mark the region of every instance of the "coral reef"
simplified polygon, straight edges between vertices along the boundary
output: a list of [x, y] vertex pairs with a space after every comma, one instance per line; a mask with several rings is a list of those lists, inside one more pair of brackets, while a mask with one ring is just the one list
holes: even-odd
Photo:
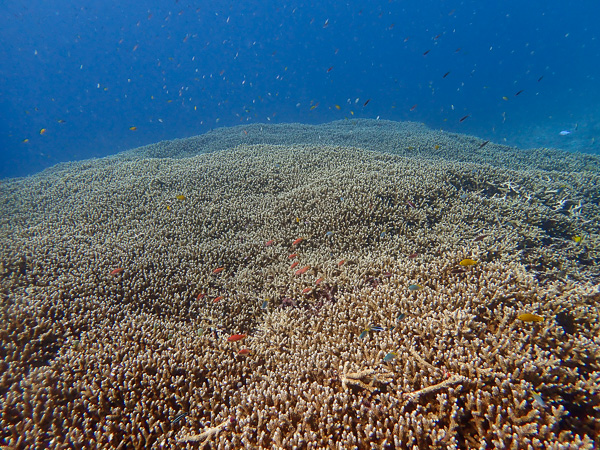
[[[596, 448], [600, 433], [599, 208], [598, 158], [573, 154], [549, 171], [552, 150], [526, 152], [489, 145], [477, 152], [477, 139], [402, 125], [386, 135], [386, 125], [360, 123], [328, 125], [358, 142], [377, 139], [389, 148], [418, 148], [414, 155], [327, 145], [245, 145], [211, 153], [197, 147], [198, 139], [155, 144], [152, 156], [147, 148], [104, 159], [62, 165], [25, 179], [4, 180], [0, 186], [0, 393], [0, 445], [10, 448], [499, 448]], [[541, 316], [542, 322], [526, 322], [516, 318], [525, 312]], [[227, 342], [232, 334], [247, 334], [243, 341]], [[476, 264], [458, 264], [468, 258]]]

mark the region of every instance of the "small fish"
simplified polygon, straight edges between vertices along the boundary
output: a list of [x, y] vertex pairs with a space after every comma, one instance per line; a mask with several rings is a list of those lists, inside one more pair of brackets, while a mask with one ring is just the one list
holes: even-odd
[[268, 305], [268, 299], [266, 300], [264, 300], [261, 306], [261, 309], [267, 309]]
[[565, 130], [559, 132], [559, 135], [564, 136], [571, 134], [571, 131]]
[[518, 96], [519, 95], [523, 92], [524, 92], [524, 90], [520, 90], [514, 94], [516, 95], [514, 96]]
[[217, 303], [218, 302], [224, 298], [223, 296], [217, 296], [213, 301], [213, 303]]
[[28, 143], [29, 141], [30, 140], [26, 138], [21, 141], [24, 143]]
[[413, 259], [417, 257], [418, 255], [419, 254], [415, 252], [415, 253], [410, 254], [408, 257], [409, 259]]
[[338, 262], [338, 267], [343, 266], [341, 265], [345, 264], [345, 260], [343, 258], [342, 260]]
[[370, 327], [369, 325], [369, 331], [385, 331], [385, 328], [380, 326], [375, 325], [371, 325]]
[[395, 320], [400, 321], [405, 318], [405, 314], [404, 313], [400, 313], [397, 318], [397, 319]]
[[445, 73], [442, 78], [446, 78], [451, 72], [449, 71]]
[[311, 106], [310, 109], [311, 110], [313, 110], [319, 106], [319, 102], [317, 102], [317, 103]]
[[341, 109], [340, 105], [336, 104], [335, 103], [335, 107], [337, 110], [341, 110]]
[[463, 116], [460, 120], [459, 118], [459, 123], [461, 123], [466, 120], [466, 119], [470, 117], [470, 114], [468, 115]]
[[227, 342], [236, 342], [244, 339], [248, 336], [245, 334], [236, 334], [232, 335], [227, 338]]
[[207, 295], [204, 293], [199, 293], [197, 297], [195, 298], [198, 300], [204, 299], [203, 298]]
[[321, 278], [319, 278], [315, 281], [315, 285], [319, 285], [323, 280], [322, 276]]
[[491, 141], [487, 140], [485, 141], [479, 145], [479, 149], [483, 148], [486, 145]]
[[466, 258], [468, 259], [462, 259], [464, 260], [460, 261], [459, 265], [464, 266], [472, 266], [477, 264], [477, 261], [470, 259]]
[[431, 50], [426, 50], [423, 54], [423, 56], [426, 56], [430, 51]]
[[63, 124], [61, 123], [66, 123], [66, 121], [62, 119], [58, 119], [57, 122]]
[[43, 128], [39, 131], [40, 136], [41, 135], [44, 135], [47, 131], [47, 129]]
[[117, 275], [123, 272], [125, 270], [122, 268], [114, 268], [110, 273], [110, 275]]
[[238, 350], [237, 354], [241, 356], [246, 356], [250, 354], [250, 350], [246, 348], [245, 348]]
[[267, 241], [264, 245], [265, 247], [269, 247], [269, 246], [273, 245], [274, 241], [275, 240], [271, 240]]
[[129, 130], [133, 131], [137, 130], [137, 127], [135, 126], [131, 126], [130, 125]]
[[298, 238], [292, 242], [292, 246], [298, 245], [299, 243], [303, 241], [304, 238]]
[[333, 232], [331, 231], [327, 231], [329, 232], [326, 232], [325, 236], [327, 237], [331, 237], [333, 234]]
[[297, 257], [298, 255], [295, 253], [291, 254], [288, 256], [288, 259], [292, 259]]
[[529, 313], [525, 313], [518, 316], [517, 315], [517, 319], [518, 319], [525, 322], [541, 322], [544, 320], [541, 316], [534, 314]]
[[537, 82], [539, 82], [545, 77], [543, 75], [541, 76], [537, 79]]
[[369, 329], [364, 329], [366, 330], [363, 330], [359, 336], [359, 339], [361, 339], [365, 338], [369, 331]]
[[363, 107], [366, 107], [368, 103], [369, 103], [371, 99], [368, 99], [364, 102]]
[[417, 284], [412, 284], [408, 286], [408, 288], [409, 290], [414, 291], [418, 290], [422, 288], [423, 287]]
[[547, 405], [542, 398], [541, 395], [538, 394], [534, 392], [532, 392], [532, 396], [537, 404], [542, 407], [546, 407]]
[[459, 274], [464, 273], [467, 271], [463, 268], [455, 268], [450, 271], [450, 273], [455, 274]]
[[212, 272], [212, 274], [217, 274], [221, 273], [224, 269], [224, 267], [219, 267], [215, 269]]
[[384, 362], [389, 362], [396, 358], [397, 357], [397, 353], [395, 352], [391, 352], [387, 354], [386, 354], [384, 358], [383, 359]]
[[327, 73], [331, 72], [333, 70], [333, 66], [332, 66], [327, 69]]
[[302, 294], [306, 294], [310, 292], [311, 292], [312, 288], [313, 287], [308, 287], [302, 290]]
[[295, 273], [295, 275], [301, 275], [307, 272], [310, 268], [310, 266], [306, 266], [302, 268], [297, 270]]
[[580, 236], [574, 236], [573, 239], [576, 244], [580, 243], [582, 241], [582, 237]]
[[416, 205], [412, 202], [407, 200], [406, 203], [413, 208], [416, 208]]
[[503, 96], [502, 99], [506, 101], [508, 101], [508, 97], [507, 96]]
[[182, 201], [186, 199], [187, 198], [183, 195], [179, 194], [178, 196], [177, 194], [175, 198], [179, 200], [183, 200]]
[[296, 265], [297, 267], [299, 263], [300, 262], [296, 261], [292, 263], [290, 267], [292, 269], [296, 267]]
[[482, 241], [484, 239], [488, 236], [490, 235], [487, 234], [483, 234], [478, 236], [473, 239], [474, 242]]
[[183, 418], [187, 416], [187, 413], [182, 413], [178, 415], [170, 422], [173, 424], [174, 424], [178, 422], [183, 419]]
[[415, 104], [410, 108], [410, 111], [414, 111], [417, 107], [419, 105]]
[[384, 231], [380, 233], [380, 237], [382, 238], [385, 237], [386, 233], [385, 231]]

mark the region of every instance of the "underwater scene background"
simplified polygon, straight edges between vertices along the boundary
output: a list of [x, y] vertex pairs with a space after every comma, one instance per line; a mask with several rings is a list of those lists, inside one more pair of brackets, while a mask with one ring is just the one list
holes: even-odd
[[0, 6], [0, 178], [31, 174], [58, 162], [102, 156], [161, 140], [194, 136], [218, 127], [255, 123], [322, 123], [341, 119], [364, 118], [422, 122], [433, 128], [475, 135], [495, 142], [523, 147], [551, 147], [590, 152], [598, 152], [600, 90], [598, 79], [600, 52], [597, 23], [600, 7], [594, 0], [572, 2], [546, 1], [485, 3], [478, 1], [410, 1], [338, 2], [197, 2], [182, 0], [134, 2], [7, 1]]

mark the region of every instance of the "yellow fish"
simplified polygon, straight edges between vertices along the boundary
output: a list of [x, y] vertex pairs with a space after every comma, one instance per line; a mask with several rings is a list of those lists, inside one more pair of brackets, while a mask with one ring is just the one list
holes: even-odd
[[176, 199], [181, 200], [185, 200], [186, 198], [185, 196], [180, 194], [181, 195], [176, 195]]
[[472, 266], [477, 264], [477, 261], [470, 259], [464, 259], [458, 263], [462, 266]]
[[137, 127], [135, 126], [131, 126], [130, 125], [129, 130], [133, 131], [137, 130]]
[[518, 316], [517, 317], [518, 319], [523, 321], [526, 322], [541, 322], [544, 320], [541, 316], [534, 314], [529, 313], [525, 313]]
[[39, 133], [40, 135], [44, 135], [47, 131], [47, 130], [48, 129], [42, 128]]
[[574, 236], [573, 238], [574, 242], [578, 244], [579, 243], [582, 241], [582, 237], [580, 236]]
[[341, 110], [341, 107], [340, 106], [336, 104], [335, 107], [337, 110]]

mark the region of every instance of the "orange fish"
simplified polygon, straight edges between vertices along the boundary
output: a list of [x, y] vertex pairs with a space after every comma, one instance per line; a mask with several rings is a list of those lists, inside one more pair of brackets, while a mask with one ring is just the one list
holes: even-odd
[[212, 274], [217, 274], [223, 271], [224, 269], [224, 267], [220, 267], [215, 269], [212, 271]]
[[315, 281], [315, 285], [319, 285], [323, 280], [322, 276], [321, 278], [319, 278]]
[[310, 293], [309, 292], [313, 289], [310, 287], [308, 287], [302, 290], [303, 295], [304, 294]]
[[296, 267], [299, 263], [300, 262], [296, 261], [289, 267], [292, 269]]
[[295, 275], [301, 275], [307, 272], [310, 268], [310, 266], [306, 266], [302, 268], [297, 270], [295, 273]]
[[220, 296], [216, 297], [213, 301], [213, 303], [216, 303], [224, 298], [223, 296]]
[[240, 349], [237, 353], [238, 355], [245, 356], [250, 354], [250, 350], [246, 348], [242, 348], [244, 349]]
[[130, 125], [129, 130], [133, 131], [137, 130], [137, 127], [135, 126], [131, 126]]
[[292, 246], [299, 244], [302, 240], [303, 242], [303, 238], [297, 238], [297, 239], [293, 241]]
[[234, 342], [239, 341], [247, 337], [247, 335], [245, 334], [234, 334], [227, 338], [227, 342]]
[[110, 275], [114, 275], [112, 276], [119, 274], [125, 270], [122, 268], [115, 268], [117, 269], [113, 269], [110, 273]]
[[271, 246], [274, 242], [274, 240], [271, 240], [267, 241], [264, 245], [266, 246], [264, 247], [268, 247]]
[[338, 262], [338, 266], [342, 266], [345, 262], [345, 261], [343, 258], [342, 260]]
[[289, 254], [288, 259], [292, 259], [298, 256], [296, 253], [294, 253], [290, 255]]
[[199, 293], [197, 297], [197, 300], [200, 300], [204, 298], [206, 294], [204, 293]]
[[39, 133], [40, 135], [44, 135], [47, 131], [47, 130], [48, 129], [42, 128]]

